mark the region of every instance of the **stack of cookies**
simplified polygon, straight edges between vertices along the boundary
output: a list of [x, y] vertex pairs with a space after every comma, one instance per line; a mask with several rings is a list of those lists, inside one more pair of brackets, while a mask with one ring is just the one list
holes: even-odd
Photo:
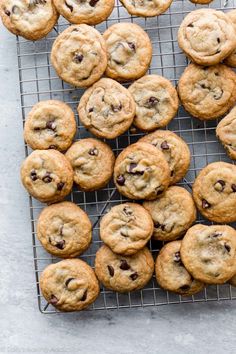
[[[225, 162], [215, 162], [202, 169], [193, 185], [193, 195], [183, 188], [175, 185], [184, 177], [190, 166], [190, 151], [185, 141], [176, 134], [168, 130], [163, 130], [176, 115], [180, 100], [185, 109], [193, 116], [202, 120], [213, 120], [225, 114], [236, 104], [236, 73], [227, 66], [236, 66], [236, 10], [227, 14], [211, 9], [196, 10], [187, 15], [179, 28], [178, 37], [179, 46], [192, 62], [185, 70], [179, 81], [178, 92], [169, 80], [159, 75], [145, 75], [152, 60], [152, 43], [145, 31], [135, 23], [118, 23], [110, 26], [102, 35], [92, 26], [102, 22], [110, 15], [114, 7], [114, 0], [87, 0], [79, 2], [72, 0], [26, 0], [22, 1], [4, 0], [0, 6], [0, 14], [5, 25], [11, 32], [31, 40], [43, 38], [52, 30], [60, 14], [73, 24], [57, 36], [52, 46], [51, 62], [59, 77], [72, 86], [86, 88], [77, 108], [80, 121], [93, 136], [74, 142], [77, 128], [74, 112], [66, 103], [55, 100], [42, 101], [36, 104], [29, 113], [24, 126], [24, 139], [33, 152], [26, 158], [21, 167], [22, 184], [35, 199], [48, 204], [40, 214], [37, 224], [37, 236], [43, 247], [51, 254], [64, 260], [48, 266], [41, 275], [40, 286], [45, 299], [59, 310], [66, 311], [82, 310], [95, 301], [100, 292], [99, 281], [107, 288], [122, 293], [143, 288], [152, 278], [154, 270], [158, 284], [163, 288], [184, 296], [190, 296], [200, 291], [208, 284], [236, 283], [236, 231], [230, 226], [224, 224], [236, 221], [236, 166]], [[88, 249], [92, 240], [92, 225], [87, 214], [76, 204], [64, 200], [70, 193], [74, 183], [80, 191], [88, 192], [100, 189], [107, 185], [112, 178], [119, 193], [130, 201], [114, 206], [100, 219], [100, 237], [103, 242], [95, 257], [95, 271], [85, 262], [76, 258]], [[236, 111], [234, 107], [218, 124], [216, 133], [232, 159], [236, 159]], [[166, 11], [171, 4], [171, 0], [162, 2], [121, 0], [130, 15], [148, 17], [157, 16]], [[133, 127], [149, 134], [128, 146], [116, 157], [108, 143], [98, 139], [115, 139]], [[164, 244], [155, 261], [148, 247], [151, 238]], [[197, 218], [197, 209], [206, 219], [223, 225], [193, 225]], [[133, 81], [127, 89], [120, 83]]]

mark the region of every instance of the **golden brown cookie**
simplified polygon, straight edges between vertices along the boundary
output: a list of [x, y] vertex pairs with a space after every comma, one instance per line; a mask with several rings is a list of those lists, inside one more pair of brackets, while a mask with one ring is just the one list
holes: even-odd
[[165, 12], [170, 6], [173, 0], [151, 0], [153, 1], [147, 0], [120, 0], [121, 2], [130, 14], [136, 16], [148, 17], [152, 17], [157, 16]]
[[[236, 44], [234, 50], [227, 58], [226, 58], [224, 62], [228, 65], [234, 67], [236, 67]], [[233, 23], [234, 29], [236, 35], [236, 10], [229, 11], [226, 15], [230, 18]]]
[[40, 287], [43, 295], [48, 302], [59, 310], [68, 312], [71, 311], [79, 311], [84, 309], [94, 302], [99, 294], [99, 284], [92, 268], [85, 262], [79, 259], [67, 259], [54, 264], [51, 264], [45, 268], [40, 277]]
[[236, 107], [235, 107], [230, 111], [231, 112], [227, 115], [221, 120], [217, 126], [216, 130], [216, 134], [220, 141], [223, 145], [231, 159], [236, 159]]

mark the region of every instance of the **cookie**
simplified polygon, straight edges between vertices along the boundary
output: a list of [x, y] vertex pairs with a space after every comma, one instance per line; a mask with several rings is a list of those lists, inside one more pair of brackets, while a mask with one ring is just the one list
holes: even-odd
[[203, 216], [212, 221], [223, 223], [228, 223], [236, 221], [236, 166], [225, 162], [215, 162], [208, 165], [200, 171], [193, 185], [193, 196], [197, 207]]
[[148, 69], [152, 58], [152, 44], [146, 32], [139, 26], [133, 23], [116, 23], [110, 27], [104, 32], [103, 37], [106, 42], [108, 54], [108, 64], [105, 72], [107, 76], [120, 81], [125, 81], [137, 79], [144, 75]]
[[214, 66], [206, 67], [190, 64], [185, 70], [180, 79], [178, 85], [179, 96], [186, 111], [188, 111], [193, 116], [202, 120], [213, 120], [225, 114], [236, 102], [236, 73], [225, 65], [219, 64]]
[[108, 246], [109, 246], [114, 253], [126, 255], [132, 255], [144, 247], [152, 236], [153, 230], [153, 222], [149, 213], [140, 205], [135, 203], [127, 203], [113, 206], [110, 211], [101, 219], [100, 226], [100, 236], [103, 242]]
[[214, 9], [200, 9], [193, 11], [186, 16], [180, 26], [178, 33], [178, 40], [179, 46], [191, 60], [200, 65], [212, 65], [220, 63], [224, 59], [233, 51], [236, 46], [236, 38], [233, 23], [227, 15], [221, 11], [218, 11]]
[[173, 0], [163, 0], [165, 1], [155, 0], [151, 1], [149, 0], [120, 0], [120, 1], [131, 15], [145, 17], [152, 17], [157, 16], [165, 12], [170, 6]]
[[188, 230], [182, 241], [180, 252], [182, 262], [186, 268], [194, 278], [206, 283], [213, 284], [220, 284], [229, 280], [236, 272], [236, 232], [232, 227], [225, 225], [214, 225], [208, 226], [199, 224], [192, 227]]
[[129, 146], [120, 153], [116, 160], [114, 170], [114, 181], [117, 188], [121, 194], [131, 199], [142, 199], [153, 200], [160, 196], [167, 188], [170, 182], [170, 170], [164, 156], [160, 151], [150, 144], [142, 142], [138, 142]]
[[55, 149], [61, 151], [67, 150], [71, 145], [76, 132], [76, 123], [74, 114], [71, 108], [63, 102], [55, 100], [48, 100], [46, 101], [41, 101], [34, 106], [27, 116], [24, 128], [24, 138], [27, 144], [33, 149], [38, 149], [42, 150], [49, 149]]
[[94, 28], [84, 24], [76, 25], [71, 26], [62, 32], [53, 43], [51, 54], [51, 62], [59, 77], [71, 85], [79, 87], [87, 87], [98, 81], [105, 71], [107, 64], [107, 58], [106, 45], [104, 40], [98, 31]]
[[21, 36], [29, 40], [37, 40], [42, 38], [46, 36], [53, 28], [57, 22], [59, 15], [54, 5], [53, 0], [2, 0], [0, 3], [0, 14], [3, 23], [8, 30], [14, 34]]
[[95, 272], [98, 278], [105, 287], [112, 290], [122, 293], [140, 289], [144, 287], [152, 277], [154, 270], [154, 262], [152, 256], [150, 252], [147, 248], [144, 248], [138, 252], [131, 256], [124, 256], [118, 255], [112, 252], [109, 247], [104, 245], [96, 252], [95, 265]]
[[97, 82], [91, 87], [87, 89], [81, 98], [78, 108], [79, 119], [90, 132], [99, 137], [109, 139], [113, 139], [125, 132], [132, 124], [135, 113], [135, 104], [133, 99], [128, 90], [117, 82], [111, 79], [103, 78]]
[[21, 177], [22, 183], [30, 195], [42, 202], [49, 203], [57, 202], [61, 200], [70, 193], [73, 183], [73, 170], [69, 162], [65, 156], [56, 150], [35, 150], [23, 161], [21, 168]]
[[114, 7], [114, 0], [85, 0], [81, 1], [73, 0], [54, 0], [54, 3], [59, 13], [71, 23], [78, 24], [82, 24], [95, 25], [101, 23], [109, 17]]
[[41, 291], [46, 301], [61, 311], [78, 311], [86, 308], [95, 301], [99, 294], [99, 284], [92, 268], [85, 262], [79, 259], [66, 259], [54, 264], [51, 264], [45, 268], [40, 277], [40, 285]]
[[216, 130], [216, 134], [220, 141], [223, 145], [231, 159], [232, 159], [236, 160], [236, 107], [234, 107], [227, 116], [222, 119], [217, 126]]
[[74, 181], [78, 186], [79, 189], [85, 191], [93, 191], [104, 187], [108, 183], [112, 176], [115, 159], [114, 155], [110, 147], [106, 144], [96, 139], [88, 138], [87, 139], [83, 139], [74, 143], [67, 152], [66, 155], [67, 158], [70, 162], [74, 171]]
[[170, 241], [175, 240], [182, 236], [194, 222], [196, 219], [196, 210], [193, 199], [191, 195], [186, 189], [176, 186], [172, 186], [159, 198], [153, 201], [147, 201], [143, 203], [144, 208], [150, 213], [154, 223], [154, 229], [153, 238], [158, 240], [165, 241]]
[[173, 86], [170, 81], [161, 76], [155, 75], [146, 75], [133, 83], [129, 88], [129, 90], [133, 97], [135, 101], [136, 105], [136, 114], [134, 120], [134, 125], [143, 131], [152, 131], [158, 128], [166, 126], [169, 122], [173, 119], [177, 112], [179, 103], [177, 94], [176, 90]]
[[157, 257], [155, 265], [155, 269], [156, 277], [157, 281], [162, 288], [176, 293], [185, 296], [190, 296], [199, 292], [204, 288], [204, 284], [200, 281], [194, 279], [191, 275], [186, 269], [182, 263], [180, 255], [181, 241], [175, 241], [168, 243], [162, 248]]
[[[234, 51], [225, 59], [224, 63], [230, 66], [235, 67], [236, 67], [236, 46], [235, 44]], [[232, 10], [226, 14], [230, 19], [233, 23], [234, 29], [236, 33], [236, 10]]]
[[185, 175], [189, 168], [191, 155], [190, 157], [190, 151], [185, 141], [176, 134], [170, 131], [166, 130], [158, 130], [154, 132], [145, 136], [138, 141], [152, 144], [154, 146], [163, 153], [165, 158], [168, 163], [170, 169], [171, 175], [170, 180], [170, 184], [174, 184], [181, 180]]
[[50, 253], [58, 257], [67, 258], [73, 258], [81, 254], [89, 247], [92, 236], [92, 225], [86, 213], [74, 203], [68, 202], [63, 202], [54, 204], [44, 208], [39, 217], [37, 223], [37, 236], [43, 247]]

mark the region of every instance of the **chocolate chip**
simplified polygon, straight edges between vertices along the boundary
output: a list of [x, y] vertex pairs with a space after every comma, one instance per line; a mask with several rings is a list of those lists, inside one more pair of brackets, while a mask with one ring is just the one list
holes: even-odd
[[193, 27], [195, 26], [191, 23], [186, 27]]
[[174, 262], [178, 262], [177, 263], [181, 261], [180, 252], [175, 252], [174, 257]]
[[161, 225], [161, 230], [164, 231], [165, 231], [165, 225], [163, 225], [165, 224]]
[[128, 42], [129, 47], [135, 52], [136, 48], [134, 43], [132, 42]]
[[234, 193], [236, 192], [236, 184], [232, 184], [231, 187]]
[[76, 278], [68, 278], [65, 283], [66, 288], [70, 282]]
[[156, 228], [160, 228], [161, 224], [157, 222], [155, 223], [154, 224], [155, 229]]
[[50, 173], [46, 173], [46, 174], [42, 179], [43, 182], [46, 183], [51, 183], [52, 181], [52, 176], [51, 178]]
[[208, 200], [203, 199], [202, 202], [202, 208], [205, 209], [212, 207], [211, 206], [211, 204], [206, 201]]
[[209, 88], [204, 84], [199, 85], [202, 87], [200, 88], [207, 89]]
[[127, 216], [131, 216], [133, 213], [132, 209], [128, 207], [124, 207], [123, 212], [124, 210], [124, 212]]
[[90, 113], [94, 111], [94, 108], [89, 108], [89, 111], [88, 112]]
[[175, 172], [172, 170], [171, 171], [170, 176], [173, 177]]
[[182, 289], [180, 290], [186, 291], [190, 289], [190, 286], [186, 284], [186, 285], [181, 286], [179, 289]]
[[215, 100], [219, 100], [222, 96], [223, 94], [223, 90], [222, 89], [218, 89], [218, 91], [216, 88], [215, 93], [213, 90], [213, 97]]
[[122, 231], [120, 232], [121, 236], [126, 237], [128, 237], [128, 235]]
[[76, 53], [73, 59], [74, 62], [78, 64], [82, 62], [84, 57], [82, 54], [80, 54]]
[[88, 153], [89, 153], [89, 155], [93, 156], [97, 156], [98, 154], [98, 149], [97, 148], [94, 148], [90, 149]]
[[116, 112], [114, 113], [121, 111], [122, 107], [122, 106], [120, 103], [119, 106], [117, 106], [111, 105], [111, 110], [112, 108], [113, 112]]
[[69, 4], [65, 1], [65, 5], [69, 8], [72, 13], [73, 11], [73, 6]]
[[51, 295], [51, 297], [49, 301], [50, 304], [55, 305], [57, 304], [59, 300], [58, 299], [55, 295]]
[[59, 249], [62, 250], [65, 248], [65, 240], [60, 240], [62, 241], [57, 242], [55, 246]]
[[123, 270], [129, 270], [130, 269], [130, 265], [128, 264], [126, 260], [121, 260], [120, 269]]
[[56, 127], [56, 125], [54, 121], [48, 121], [46, 124], [46, 128], [47, 128], [54, 131]]
[[30, 175], [30, 177], [32, 181], [36, 181], [38, 179], [37, 174], [35, 170], [31, 170]]
[[110, 275], [112, 278], [114, 275], [114, 268], [112, 266], [108, 265], [107, 267]]
[[85, 290], [83, 295], [81, 299], [79, 300], [81, 301], [85, 301], [87, 298], [87, 290]]
[[63, 189], [64, 185], [64, 183], [63, 182], [59, 182], [57, 185], [57, 190], [60, 191]]
[[116, 182], [119, 184], [117, 185], [123, 186], [125, 183], [125, 179], [123, 175], [119, 175], [116, 180]]
[[132, 173], [133, 171], [137, 166], [137, 164], [135, 163], [130, 163], [129, 168], [129, 173]]
[[161, 148], [164, 150], [169, 150], [169, 146], [167, 142], [168, 141], [163, 141], [161, 144]]
[[133, 272], [130, 276], [131, 280], [134, 281], [138, 278], [138, 274], [136, 271], [134, 274]]
[[230, 253], [231, 248], [228, 244], [225, 243], [224, 246], [228, 253], [229, 251]]
[[213, 73], [216, 75], [214, 76], [219, 76], [219, 73], [217, 72]]
[[211, 235], [211, 236], [215, 238], [216, 237], [222, 236], [222, 233], [218, 232], [216, 232]]
[[162, 188], [161, 186], [157, 188], [156, 191], [156, 195], [161, 195], [163, 192], [163, 186]]
[[220, 192], [222, 192], [224, 190], [225, 186], [225, 181], [221, 180], [218, 180], [214, 185], [214, 189]]
[[[8, 16], [12, 15], [11, 14], [9, 10], [5, 10], [4, 13]], [[13, 8], [14, 8], [14, 7], [13, 6]]]
[[90, 0], [89, 4], [91, 7], [95, 7], [97, 3], [99, 0]]
[[153, 107], [160, 101], [155, 97], [151, 96], [148, 100], [147, 103], [147, 104], [149, 107]]
[[220, 43], [221, 42], [219, 37], [217, 37], [217, 42]]
[[55, 149], [56, 151], [57, 147], [56, 145], [51, 145], [47, 148], [51, 149]]

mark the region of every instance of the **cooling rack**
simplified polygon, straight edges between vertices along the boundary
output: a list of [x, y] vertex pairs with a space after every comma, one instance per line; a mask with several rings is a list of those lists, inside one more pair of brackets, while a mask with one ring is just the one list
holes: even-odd
[[[69, 25], [64, 19], [60, 18], [59, 22], [52, 32], [44, 39], [33, 43], [16, 36], [20, 89], [23, 123], [32, 106], [39, 101], [49, 99], [58, 99], [67, 103], [73, 108], [76, 115], [78, 126], [76, 140], [90, 136], [84, 127], [80, 124], [76, 109], [83, 90], [71, 87], [59, 79], [50, 62], [50, 53], [53, 42], [57, 36], [61, 32]], [[179, 48], [177, 41], [177, 34], [178, 28], [186, 14], [195, 9], [203, 6], [196, 5], [187, 0], [174, 0], [167, 12], [158, 17], [150, 18], [141, 18], [130, 16], [122, 6], [120, 2], [116, 0], [116, 5], [108, 20], [95, 27], [101, 32], [116, 22], [133, 22], [139, 24], [148, 34], [151, 39], [153, 47], [153, 59], [148, 73], [161, 75], [172, 81], [175, 86], [180, 76], [187, 64], [187, 60]], [[160, 289], [154, 277], [144, 289], [126, 294], [120, 294], [107, 290], [101, 286], [101, 294], [94, 304], [90, 306], [89, 310], [96, 310], [128, 308], [211, 301], [236, 299], [236, 289], [227, 284], [219, 286], [209, 286], [197, 295], [186, 297], [180, 296]], [[190, 170], [179, 184], [191, 191], [191, 186], [198, 172], [207, 164], [216, 161], [230, 161], [221, 145], [217, 141], [215, 133], [216, 121], [202, 122], [191, 117], [180, 107], [177, 116], [166, 128], [178, 133], [187, 143], [192, 155]], [[99, 220], [112, 206], [125, 201], [115, 188], [111, 181], [104, 189], [93, 192], [85, 193], [74, 188], [68, 199], [75, 203], [87, 212], [93, 224], [93, 241], [89, 249], [80, 257], [93, 267], [95, 254], [101, 243], [99, 236]], [[60, 260], [46, 253], [37, 239], [36, 232], [36, 226], [38, 215], [44, 206], [33, 198], [29, 197], [35, 277], [39, 310], [44, 313], [54, 313], [58, 312], [51, 306], [47, 304], [40, 292], [39, 283], [40, 274], [47, 265]], [[107, 141], [117, 155], [125, 147], [137, 141], [143, 134], [133, 129], [131, 129], [121, 136], [111, 141]], [[235, 8], [236, 0], [223, 1], [216, 0], [206, 6], [227, 11]], [[149, 246], [155, 257], [162, 244], [156, 241], [150, 241]], [[30, 148], [25, 144], [25, 152], [26, 156], [31, 152]], [[198, 222], [208, 223], [199, 215]]]

